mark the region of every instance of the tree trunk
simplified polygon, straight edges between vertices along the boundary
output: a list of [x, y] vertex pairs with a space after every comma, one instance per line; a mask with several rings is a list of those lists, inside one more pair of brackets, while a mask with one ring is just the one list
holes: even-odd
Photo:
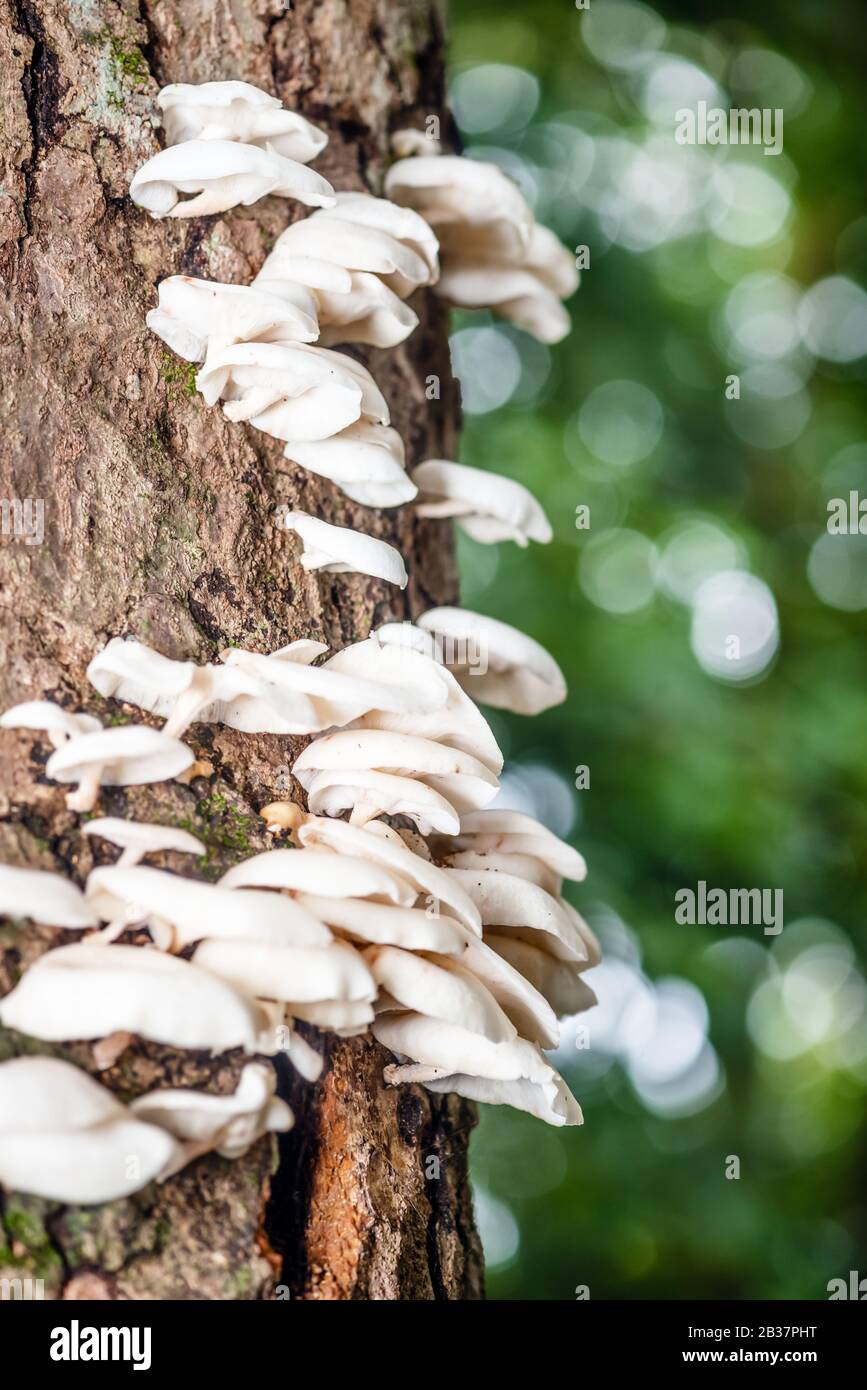
[[[4, 515], [0, 703], [45, 697], [115, 722], [148, 718], [97, 696], [84, 677], [89, 658], [113, 635], [133, 635], [171, 657], [204, 661], [232, 642], [265, 653], [304, 635], [339, 647], [367, 635], [373, 625], [456, 599], [453, 559], [439, 526], [415, 523], [410, 508], [373, 514], [344, 499], [332, 485], [285, 462], [279, 442], [204, 407], [190, 372], [144, 326], [160, 279], [174, 272], [248, 284], [280, 230], [306, 210], [274, 197], [216, 218], [157, 222], [131, 204], [126, 191], [135, 168], [159, 149], [155, 94], [165, 82], [241, 78], [271, 91], [328, 130], [331, 142], [316, 166], [338, 188], [380, 192], [391, 130], [427, 114], [442, 114], [441, 22], [431, 0], [76, 0], [0, 0], [3, 127], [0, 268], [2, 279], [0, 401], [9, 428], [0, 463]], [[0, 1275], [44, 1278], [46, 1298], [233, 1299], [300, 1298], [460, 1298], [481, 1296], [482, 1270], [466, 1172], [472, 1106], [414, 1088], [388, 1091], [380, 1080], [385, 1054], [371, 1039], [337, 1040], [311, 1033], [330, 1059], [320, 1084], [302, 1082], [279, 1057], [280, 1089], [296, 1113], [296, 1126], [277, 1151], [265, 1140], [233, 1164], [213, 1155], [121, 1202], [80, 1210], [8, 1192], [0, 1201]], [[104, 790], [100, 813], [184, 824], [208, 843], [207, 878], [269, 843], [257, 810], [274, 798], [302, 742], [198, 725], [187, 739], [214, 771], [184, 785]], [[50, 748], [39, 734], [4, 732], [0, 734], [0, 861], [67, 871], [81, 884], [92, 866], [117, 857], [102, 841], [90, 841], [43, 770]], [[414, 303], [422, 323], [405, 345], [365, 356], [407, 445], [408, 462], [453, 454], [457, 406], [447, 358], [445, 312], [423, 291]], [[281, 502], [382, 535], [402, 550], [412, 577], [404, 596], [378, 580], [305, 574], [271, 517]], [[159, 1084], [233, 1089], [243, 1058], [181, 1053], [136, 1041], [101, 1078], [126, 1100]], [[27, 963], [71, 934], [0, 925], [0, 994], [12, 988]], [[48, 1047], [0, 1030], [0, 1058]], [[89, 1043], [52, 1049], [93, 1071]], [[167, 855], [155, 862], [187, 873], [189, 861]], [[15, 534], [14, 517], [31, 518], [31, 535]], [[427, 400], [425, 380], [441, 381], [439, 399]]]

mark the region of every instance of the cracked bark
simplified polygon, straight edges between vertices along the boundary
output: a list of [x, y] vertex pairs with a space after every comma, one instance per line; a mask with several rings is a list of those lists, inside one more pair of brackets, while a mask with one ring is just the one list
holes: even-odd
[[[83, 674], [91, 654], [111, 635], [132, 634], [171, 656], [204, 660], [230, 642], [265, 652], [304, 634], [338, 647], [366, 635], [372, 626], [456, 598], [453, 558], [442, 528], [415, 523], [408, 509], [371, 515], [341, 497], [331, 485], [287, 464], [276, 441], [228, 423], [189, 392], [189, 373], [144, 328], [161, 277], [178, 272], [247, 283], [282, 227], [305, 210], [274, 198], [218, 218], [157, 224], [132, 206], [125, 192], [134, 168], [159, 148], [154, 95], [163, 82], [243, 78], [265, 87], [330, 130], [330, 145], [316, 165], [337, 187], [380, 191], [391, 130], [422, 114], [442, 113], [441, 26], [428, 0], [171, 0], [0, 0], [2, 143], [0, 202], [0, 396], [7, 435], [0, 465], [0, 499], [42, 499], [44, 543], [2, 536], [2, 704], [44, 696], [116, 721], [141, 715], [95, 696]], [[384, 1052], [368, 1038], [339, 1042], [309, 1031], [329, 1061], [321, 1083], [309, 1087], [278, 1058], [281, 1090], [296, 1111], [296, 1127], [277, 1151], [265, 1140], [234, 1165], [211, 1155], [160, 1186], [101, 1208], [72, 1209], [11, 1192], [0, 1198], [0, 1276], [44, 1278], [46, 1298], [255, 1299], [274, 1297], [277, 1284], [301, 1299], [480, 1297], [483, 1278], [466, 1171], [472, 1106], [416, 1090], [387, 1091], [381, 1081]], [[272, 798], [300, 743], [199, 726], [189, 740], [215, 772], [191, 784], [106, 791], [102, 812], [184, 824], [207, 841], [206, 877], [267, 844], [256, 811]], [[102, 842], [90, 843], [43, 769], [49, 750], [39, 735], [0, 733], [0, 860], [64, 870], [81, 883], [92, 865], [115, 857]], [[420, 326], [406, 345], [365, 357], [388, 400], [411, 462], [453, 450], [457, 396], [449, 374], [444, 313], [430, 295], [420, 294]], [[372, 579], [306, 576], [268, 519], [282, 501], [380, 534], [404, 551], [412, 576], [405, 596]], [[244, 1059], [185, 1054], [135, 1042], [102, 1079], [126, 1099], [160, 1084], [232, 1089]], [[30, 960], [71, 936], [9, 921], [0, 924], [0, 993], [10, 989]], [[0, 1057], [52, 1048], [0, 1031]], [[52, 1049], [93, 1071], [89, 1044]], [[440, 377], [441, 399], [426, 400], [425, 379]], [[163, 865], [189, 874], [189, 862], [166, 854]]]

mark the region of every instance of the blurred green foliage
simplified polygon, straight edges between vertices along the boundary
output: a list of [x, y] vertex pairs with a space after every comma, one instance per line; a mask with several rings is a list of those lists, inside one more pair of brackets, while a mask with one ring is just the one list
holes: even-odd
[[[515, 475], [542, 500], [556, 532], [550, 547], [488, 549], [461, 540], [463, 604], [521, 626], [554, 653], [569, 680], [569, 701], [535, 720], [495, 719], [511, 765], [547, 765], [570, 792], [577, 823], [569, 836], [588, 858], [589, 879], [567, 893], [618, 953], [653, 981], [675, 976], [702, 991], [718, 1081], [680, 1112], [637, 1086], [628, 1059], [600, 1064], [589, 1013], [590, 1050], [567, 1049], [564, 1070], [586, 1111], [583, 1129], [556, 1131], [515, 1112], [486, 1107], [472, 1150], [493, 1298], [565, 1299], [586, 1284], [592, 1298], [825, 1298], [828, 1279], [867, 1267], [867, 1202], [865, 1198], [867, 1031], [863, 982], [867, 767], [865, 741], [867, 538], [839, 537], [823, 550], [829, 498], [867, 487], [863, 352], [830, 360], [806, 349], [800, 296], [829, 277], [847, 277], [855, 297], [867, 278], [863, 112], [863, 12], [857, 4], [813, 2], [655, 7], [668, 29], [629, 71], [609, 65], [588, 45], [589, 25], [612, 1], [594, 0], [585, 12], [565, 0], [455, 0], [449, 17], [453, 91], [465, 146], [529, 178], [538, 216], [570, 247], [589, 246], [591, 261], [572, 302], [573, 334], [550, 351], [505, 328], [523, 363], [521, 385], [506, 405], [466, 416], [461, 461]], [[717, 180], [735, 155], [783, 190], [784, 215], [774, 228], [772, 188], [747, 183], [742, 223], [699, 206], [644, 245], [681, 197], [677, 173], [697, 152], [676, 145], [671, 124], [651, 126], [645, 82], [666, 56], [679, 55], [717, 82], [728, 106], [784, 107], [784, 152], [704, 148], [699, 178]], [[670, 537], [699, 515], [773, 594], [779, 619], [779, 650], [750, 680], [721, 679], [702, 668], [691, 645], [691, 606], [665, 591]], [[629, 464], [599, 457], [582, 407], [597, 386], [624, 381], [646, 387], [661, 407], [661, 433], [651, 452]], [[697, 883], [784, 889], [786, 929], [776, 938], [751, 928], [676, 925], [674, 892]], [[737, 372], [744, 383], [767, 365], [788, 374], [788, 392], [725, 399], [726, 377]], [[644, 171], [613, 169], [601, 202], [606, 140], [645, 145], [657, 141]], [[494, 63], [538, 78], [538, 102], [506, 72], [501, 113], [487, 95], [498, 76], [472, 73]], [[749, 318], [765, 294], [792, 303], [772, 324]], [[637, 576], [624, 578], [623, 530], [640, 535]], [[616, 544], [607, 568], [592, 549], [610, 531]], [[456, 317], [456, 333], [497, 321], [470, 314]], [[575, 767], [590, 767], [590, 789], [573, 791]], [[774, 337], [795, 324], [795, 342], [783, 353]], [[576, 506], [590, 506], [590, 529], [575, 529]], [[855, 327], [833, 312], [826, 333]], [[740, 1158], [740, 1179], [725, 1178], [730, 1155]]]

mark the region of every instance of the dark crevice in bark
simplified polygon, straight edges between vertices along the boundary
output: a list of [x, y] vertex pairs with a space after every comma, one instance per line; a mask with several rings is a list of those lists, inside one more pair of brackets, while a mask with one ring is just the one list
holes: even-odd
[[140, 7], [140, 21], [147, 35], [146, 40], [138, 45], [147, 65], [151, 75], [158, 85], [162, 85], [159, 66], [159, 37], [157, 29], [151, 17], [149, 4], [144, 0]]
[[33, 182], [40, 144], [39, 136], [37, 76], [39, 68], [38, 55], [42, 46], [42, 28], [34, 9], [24, 0], [14, 0], [14, 10], [17, 31], [30, 39], [33, 45], [30, 62], [26, 65], [22, 76], [21, 83], [27, 117], [31, 133], [31, 146], [29, 155], [21, 165], [25, 193], [22, 208], [26, 231], [19, 241], [19, 251], [26, 237], [33, 234], [32, 210]]
[[[282, 1262], [278, 1281], [288, 1287], [294, 1299], [307, 1288], [310, 1273], [307, 1247], [304, 1236], [319, 1146], [319, 1127], [316, 1121], [321, 1092], [321, 1082], [311, 1083], [301, 1078], [285, 1055], [278, 1055], [274, 1060], [278, 1079], [277, 1094], [291, 1105], [295, 1118], [293, 1129], [277, 1137], [278, 1163], [272, 1178], [264, 1221], [264, 1230], [270, 1245]], [[327, 1069], [331, 1047], [329, 1036], [300, 1023], [298, 1032], [323, 1053]]]

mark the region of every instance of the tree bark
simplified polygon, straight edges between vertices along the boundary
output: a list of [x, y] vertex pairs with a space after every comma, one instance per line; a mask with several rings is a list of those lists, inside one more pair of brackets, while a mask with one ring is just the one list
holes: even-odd
[[[43, 543], [2, 536], [2, 704], [45, 697], [112, 721], [150, 722], [139, 711], [98, 698], [84, 677], [89, 658], [113, 635], [133, 635], [171, 657], [204, 661], [233, 642], [265, 653], [301, 636], [319, 637], [335, 648], [366, 636], [373, 625], [456, 599], [453, 558], [441, 526], [415, 523], [410, 509], [370, 513], [283, 459], [280, 443], [203, 407], [186, 364], [174, 358], [144, 326], [160, 278], [175, 272], [248, 284], [278, 232], [306, 210], [276, 198], [214, 218], [156, 223], [129, 201], [127, 187], [135, 168], [160, 148], [155, 93], [166, 82], [240, 78], [269, 90], [328, 130], [331, 142], [316, 166], [339, 188], [381, 192], [390, 130], [442, 109], [441, 20], [426, 0], [0, 0], [2, 126], [0, 400], [8, 431], [0, 463], [0, 499], [44, 503]], [[341, 1041], [309, 1031], [329, 1060], [320, 1084], [303, 1083], [279, 1057], [280, 1089], [296, 1113], [296, 1126], [277, 1151], [265, 1140], [234, 1164], [211, 1156], [124, 1201], [81, 1210], [9, 1192], [0, 1197], [0, 1274], [45, 1279], [45, 1297], [70, 1299], [459, 1298], [482, 1296], [482, 1269], [466, 1171], [472, 1106], [414, 1088], [389, 1091], [380, 1080], [386, 1054], [368, 1038]], [[274, 797], [302, 742], [198, 725], [187, 739], [214, 772], [191, 783], [103, 791], [100, 813], [184, 824], [209, 845], [204, 868], [167, 854], [156, 864], [209, 877], [269, 843], [257, 811]], [[50, 748], [38, 734], [1, 732], [0, 861], [63, 870], [82, 884], [91, 866], [117, 857], [102, 841], [90, 841], [43, 770]], [[413, 301], [422, 323], [404, 346], [365, 355], [407, 446], [408, 463], [453, 454], [458, 400], [448, 367], [445, 313], [428, 292]], [[293, 543], [270, 520], [281, 502], [381, 535], [402, 550], [412, 575], [405, 595], [374, 579], [307, 575], [292, 557]], [[244, 1059], [177, 1052], [136, 1041], [101, 1079], [125, 1099], [162, 1084], [232, 1090]], [[72, 934], [0, 923], [0, 994], [10, 990], [29, 961]], [[50, 1047], [0, 1030], [0, 1058]], [[79, 1042], [52, 1050], [93, 1071], [92, 1047]], [[441, 383], [439, 399], [427, 400], [424, 382], [434, 374]]]

